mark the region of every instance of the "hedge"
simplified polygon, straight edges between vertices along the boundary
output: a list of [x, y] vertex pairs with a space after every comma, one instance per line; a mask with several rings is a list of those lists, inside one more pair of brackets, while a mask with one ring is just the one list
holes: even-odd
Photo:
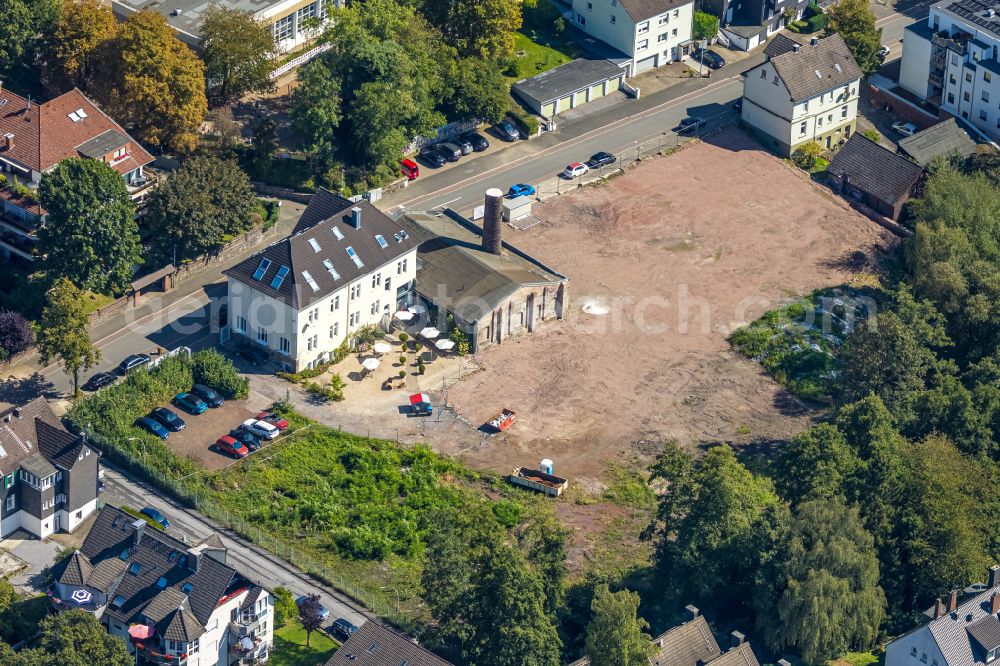
[[210, 348], [197, 353], [192, 356], [192, 370], [194, 382], [204, 384], [215, 390], [228, 399], [241, 399], [247, 397], [249, 390], [249, 380], [241, 375], [232, 364], [217, 350]]
[[517, 108], [512, 108], [507, 115], [508, 119], [517, 126], [520, 131], [528, 138], [537, 134], [539, 129], [539, 126], [537, 118], [524, 112]]

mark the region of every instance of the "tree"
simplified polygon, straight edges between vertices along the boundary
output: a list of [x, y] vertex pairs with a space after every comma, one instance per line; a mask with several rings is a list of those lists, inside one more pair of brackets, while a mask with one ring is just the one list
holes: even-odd
[[452, 120], [465, 120], [476, 119], [483, 122], [494, 123], [499, 122], [510, 107], [510, 96], [503, 73], [489, 62], [476, 58], [456, 59], [447, 81], [452, 87], [445, 106], [446, 115]]
[[63, 5], [50, 42], [46, 65], [49, 77], [84, 89], [88, 88], [95, 74], [95, 55], [101, 46], [113, 39], [117, 33], [118, 24], [109, 5], [96, 0], [66, 0]]
[[519, 545], [526, 558], [539, 573], [545, 596], [545, 612], [553, 616], [562, 605], [567, 571], [565, 560], [566, 554], [566, 544], [571, 532], [562, 525], [553, 512], [539, 509], [530, 516], [517, 534]]
[[0, 358], [9, 358], [17, 355], [29, 349], [34, 342], [34, 333], [28, 320], [21, 313], [4, 310], [0, 310]]
[[291, 115], [294, 128], [306, 139], [306, 149], [311, 153], [318, 156], [323, 164], [328, 164], [332, 159], [337, 140], [337, 129], [341, 120], [340, 97], [340, 82], [325, 59], [317, 58], [303, 66], [299, 71], [299, 84], [292, 93]]
[[275, 122], [269, 117], [263, 119], [259, 122], [254, 130], [252, 138], [252, 143], [255, 155], [262, 160], [269, 160], [277, 150], [279, 146]]
[[4, 29], [0, 31], [0, 78], [7, 80], [17, 66], [26, 60], [26, 55], [31, 52], [31, 43], [36, 33], [34, 19], [28, 3], [23, 0], [3, 0], [2, 8]]
[[207, 111], [205, 88], [204, 65], [191, 49], [179, 40], [165, 18], [152, 10], [143, 10], [133, 14], [119, 26], [118, 35], [101, 49], [99, 60], [100, 75], [97, 79], [101, 85], [92, 86], [96, 96], [120, 122], [135, 127], [138, 138], [149, 145], [183, 153], [192, 151], [197, 144], [199, 127]]
[[455, 47], [461, 57], [474, 57], [496, 61], [509, 57], [514, 51], [514, 34], [522, 25], [522, 0], [425, 0], [421, 10], [431, 23], [440, 29], [447, 43]]
[[44, 255], [44, 266], [51, 279], [68, 278], [80, 288], [107, 294], [121, 294], [130, 284], [133, 266], [141, 261], [140, 242], [134, 204], [130, 198], [123, 177], [102, 161], [83, 158], [66, 158], [43, 176], [39, 187], [41, 204], [48, 212], [46, 223], [39, 232], [39, 249]]
[[822, 149], [819, 143], [815, 141], [808, 141], [797, 148], [792, 155], [793, 162], [800, 168], [804, 170], [810, 170], [814, 168], [818, 157], [820, 156]]
[[79, 397], [79, 372], [93, 367], [101, 358], [100, 351], [92, 344], [87, 326], [88, 320], [82, 292], [67, 279], [62, 277], [48, 293], [48, 302], [42, 312], [39, 323], [38, 346], [42, 364], [47, 365], [54, 359], [58, 358], [62, 362], [65, 372], [73, 378], [74, 397]]
[[840, 34], [865, 76], [869, 76], [876, 72], [882, 61], [880, 54], [882, 30], [876, 26], [876, 17], [866, 0], [845, 0], [830, 8], [828, 14], [829, 21], [826, 28], [826, 35]]
[[778, 461], [776, 483], [783, 497], [794, 504], [820, 498], [829, 499], [845, 493], [845, 485], [860, 463], [843, 436], [835, 427], [829, 424], [821, 424], [799, 434], [786, 446]]
[[320, 628], [323, 622], [323, 608], [320, 602], [319, 596], [315, 594], [309, 594], [302, 602], [298, 604], [298, 610], [300, 622], [307, 633], [307, 646], [309, 646], [312, 632]]
[[298, 617], [299, 611], [292, 594], [291, 591], [284, 587], [278, 586], [274, 590], [275, 628], [284, 627]]
[[719, 21], [718, 17], [708, 13], [700, 11], [695, 11], [693, 17], [693, 31], [695, 39], [712, 39], [719, 33]]
[[237, 101], [248, 93], [261, 93], [270, 90], [273, 86], [270, 76], [274, 63], [276, 49], [271, 27], [257, 20], [251, 13], [212, 5], [206, 12], [201, 30], [203, 55], [209, 97], [215, 105], [227, 105]]
[[132, 666], [134, 659], [127, 650], [125, 642], [113, 636], [90, 614], [83, 611], [71, 610], [46, 617], [41, 623], [38, 647], [19, 653], [17, 666]]
[[795, 650], [806, 664], [818, 666], [840, 656], [850, 649], [867, 649], [873, 645], [884, 617], [885, 597], [879, 585], [878, 563], [871, 535], [863, 527], [857, 509], [847, 507], [840, 498], [815, 500], [799, 505], [791, 522], [788, 544], [762, 573], [754, 601], [758, 611], [758, 628], [771, 649], [778, 651], [788, 648]]
[[233, 161], [226, 161], [213, 157], [195, 157], [188, 160], [164, 183], [147, 197], [147, 210], [144, 222], [156, 240], [158, 254], [163, 261], [198, 257], [220, 244], [225, 234], [236, 235], [250, 228], [257, 200], [248, 178]]
[[648, 623], [637, 615], [640, 600], [639, 595], [626, 589], [612, 593], [606, 585], [600, 585], [596, 588], [591, 606], [592, 618], [587, 627], [586, 636], [586, 653], [592, 666], [644, 666], [649, 663], [649, 658], [652, 654], [651, 637], [644, 631], [649, 628]]

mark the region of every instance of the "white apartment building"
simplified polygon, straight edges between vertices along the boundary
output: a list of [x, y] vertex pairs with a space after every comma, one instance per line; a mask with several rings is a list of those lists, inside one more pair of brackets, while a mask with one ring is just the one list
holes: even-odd
[[572, 0], [574, 23], [578, 28], [627, 55], [631, 60], [628, 76], [634, 76], [649, 69], [680, 60], [684, 49], [691, 42], [694, 10], [694, 0]]
[[321, 188], [313, 197], [291, 235], [223, 272], [228, 276], [228, 323], [232, 333], [269, 351], [272, 361], [292, 371], [310, 368], [330, 358], [333, 351], [356, 330], [367, 325], [385, 326], [400, 307], [408, 304], [417, 268], [417, 239], [366, 201], [352, 202]]
[[80, 549], [55, 566], [55, 582], [49, 593], [55, 610], [80, 610], [94, 614], [107, 628], [110, 634], [123, 640], [142, 663], [182, 666], [242, 666], [266, 662], [273, 644], [273, 595], [227, 565], [227, 549], [216, 534], [193, 547], [110, 505], [104, 505]]
[[827, 148], [846, 140], [856, 130], [856, 119], [862, 73], [841, 37], [835, 34], [822, 40], [814, 38], [809, 45], [793, 45], [789, 51], [771, 57], [763, 63], [743, 73], [744, 85], [742, 119], [769, 148], [782, 155], [788, 156], [804, 143], [814, 141]]
[[905, 27], [899, 85], [922, 100], [967, 121], [993, 139], [1000, 139], [1000, 63], [997, 56], [1000, 43], [1000, 2], [981, 2], [977, 0], [944, 0], [932, 6], [928, 18]]

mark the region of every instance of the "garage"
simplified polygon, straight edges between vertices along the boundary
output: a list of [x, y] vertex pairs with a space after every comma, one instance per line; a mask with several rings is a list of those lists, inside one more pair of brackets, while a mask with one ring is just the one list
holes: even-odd
[[634, 75], [647, 71], [651, 69], [655, 66], [656, 60], [656, 55], [637, 61], [635, 70]]
[[511, 86], [511, 93], [520, 100], [533, 113], [549, 119], [569, 109], [580, 107], [588, 102], [605, 96], [621, 88], [624, 77], [624, 70], [622, 64], [628, 64], [628, 59], [620, 63], [596, 57], [592, 59], [581, 58], [552, 69], [530, 78], [521, 80]]

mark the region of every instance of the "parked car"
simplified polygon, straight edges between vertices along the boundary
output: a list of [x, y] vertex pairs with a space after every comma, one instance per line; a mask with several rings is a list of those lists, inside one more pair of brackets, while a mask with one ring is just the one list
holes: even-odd
[[[322, 620], [325, 621], [329, 617], [330, 613], [329, 609], [328, 609], [320, 603], [320, 615]], [[304, 595], [297, 598], [296, 601], [297, 606], [300, 606], [305, 603], [308, 598], [306, 595]]]
[[137, 419], [135, 423], [136, 426], [164, 440], [169, 436], [169, 431], [160, 423], [156, 420], [148, 416], [144, 416]]
[[97, 492], [98, 494], [102, 494], [105, 490], [105, 484], [103, 481], [99, 480], [97, 483]]
[[161, 512], [154, 508], [150, 507], [145, 507], [138, 512], [162, 526], [166, 531], [170, 526], [170, 522]]
[[486, 150], [490, 145], [487, 139], [477, 132], [469, 132], [459, 137], [463, 140], [471, 144], [474, 151], [479, 152]]
[[443, 142], [435, 145], [436, 150], [449, 162], [457, 162], [462, 155], [462, 151], [460, 147], [453, 143], [447, 142]]
[[332, 623], [332, 628], [335, 633], [345, 639], [349, 638], [353, 634], [357, 632], [358, 628], [349, 621], [343, 618], [338, 618]]
[[562, 172], [562, 177], [569, 179], [580, 177], [587, 173], [589, 169], [587, 165], [579, 162], [572, 162]]
[[83, 386], [84, 389], [90, 391], [96, 391], [108, 385], [112, 384], [115, 380], [114, 375], [104, 372], [99, 372], [92, 376]]
[[676, 132], [680, 134], [695, 132], [704, 124], [704, 120], [702, 118], [694, 116], [686, 116], [678, 125], [675, 129]]
[[234, 428], [229, 432], [229, 436], [241, 443], [251, 451], [255, 451], [259, 449], [261, 445], [261, 439], [256, 435], [250, 431], [239, 428]]
[[422, 149], [419, 154], [419, 158], [429, 165], [434, 168], [438, 168], [445, 165], [446, 161], [444, 156], [432, 146], [429, 146]]
[[892, 125], [892, 129], [905, 136], [911, 136], [917, 132], [917, 127], [911, 123], [901, 121], [897, 121]]
[[410, 181], [415, 180], [419, 175], [419, 167], [415, 162], [409, 159], [403, 159], [399, 161], [400, 168], [404, 176]]
[[722, 56], [709, 49], [704, 49], [696, 48], [692, 53], [691, 57], [693, 61], [702, 63], [712, 69], [719, 69], [726, 65], [726, 61]]
[[883, 45], [879, 47], [878, 53], [880, 60], [884, 62], [884, 61], [890, 53], [890, 47], [886, 45]]
[[276, 438], [280, 433], [279, 429], [275, 426], [267, 422], [256, 419], [248, 419], [242, 423], [242, 428], [264, 439], [272, 440]]
[[270, 356], [269, 352], [256, 345], [250, 344], [240, 347], [236, 354], [256, 366], [262, 365], [270, 360]]
[[145, 354], [136, 354], [126, 357], [119, 365], [119, 369], [123, 375], [139, 367], [145, 366], [151, 362], [151, 357]]
[[515, 198], [523, 196], [531, 196], [535, 194], [536, 190], [533, 185], [521, 183], [510, 186], [506, 198]]
[[219, 407], [225, 402], [223, 398], [220, 394], [209, 387], [202, 384], [194, 384], [190, 392], [197, 396], [206, 402], [210, 407], [215, 408]]
[[520, 138], [520, 134], [511, 122], [507, 120], [503, 120], [494, 127], [494, 129], [505, 141], [515, 141]]
[[589, 169], [595, 169], [615, 163], [617, 159], [615, 156], [607, 152], [603, 151], [593, 154], [586, 164]]
[[453, 139], [450, 142], [456, 145], [461, 149], [462, 155], [467, 155], [473, 153], [473, 146], [471, 142], [465, 140], [463, 136], [458, 137]]
[[173, 432], [177, 432], [185, 428], [185, 422], [175, 413], [171, 410], [166, 408], [161, 407], [153, 410], [151, 416], [169, 430]]
[[282, 431], [288, 428], [289, 424], [287, 420], [276, 414], [264, 411], [263, 411], [256, 414], [256, 419], [264, 421], [273, 425]]
[[187, 392], [183, 392], [176, 395], [173, 402], [179, 407], [190, 414], [197, 415], [204, 413], [208, 409], [208, 405], [196, 395]]
[[229, 435], [224, 435], [217, 440], [215, 444], [217, 450], [224, 454], [231, 455], [237, 458], [245, 458], [249, 453], [249, 449], [242, 443]]

